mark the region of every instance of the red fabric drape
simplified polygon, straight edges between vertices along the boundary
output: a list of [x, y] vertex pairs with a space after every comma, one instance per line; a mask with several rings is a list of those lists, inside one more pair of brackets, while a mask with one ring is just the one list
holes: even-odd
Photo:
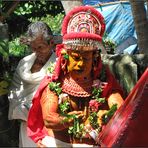
[[125, 100], [124, 104], [120, 107], [106, 126], [99, 135], [99, 137], [98, 141], [100, 141], [101, 146], [104, 147], [148, 147], [148, 97], [148, 68], [147, 68], [136, 84], [135, 86]]

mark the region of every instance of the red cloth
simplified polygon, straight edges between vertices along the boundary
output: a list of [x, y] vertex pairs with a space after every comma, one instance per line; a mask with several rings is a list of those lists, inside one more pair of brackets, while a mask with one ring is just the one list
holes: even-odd
[[110, 94], [114, 91], [115, 93], [117, 91], [119, 93], [123, 96], [123, 91], [121, 87], [117, 81], [114, 76], [111, 72], [108, 66], [106, 66], [106, 71], [107, 83], [108, 81], [107, 88], [106, 86], [102, 93], [102, 97], [104, 97], [108, 98]]
[[[36, 142], [41, 139], [45, 137], [47, 135], [46, 131], [44, 131], [43, 127], [44, 125], [43, 120], [41, 107], [40, 102], [40, 100], [42, 93], [47, 85], [48, 85], [48, 83], [52, 81], [50, 77], [46, 76], [45, 76], [40, 85], [33, 99], [33, 104], [29, 112], [27, 124], [28, 124], [27, 130], [28, 132], [28, 136], [31, 137], [34, 142]], [[106, 88], [104, 89], [103, 94], [104, 98], [105, 96], [107, 97], [111, 94], [113, 90], [117, 90], [118, 92], [122, 94], [122, 90], [121, 88], [115, 79], [115, 78], [111, 73], [109, 70], [108, 66], [107, 69], [107, 80], [108, 84]]]
[[135, 86], [125, 100], [124, 104], [120, 107], [106, 126], [99, 135], [98, 140], [100, 143], [101, 147], [148, 147], [148, 68], [147, 68], [136, 84]]
[[29, 112], [27, 123], [27, 130], [28, 136], [32, 138], [34, 142], [36, 142], [41, 139], [45, 137], [47, 134], [45, 130], [44, 132], [43, 125], [44, 127], [42, 112], [40, 103], [40, 99], [43, 91], [48, 84], [51, 80], [51, 78], [47, 76], [45, 76], [41, 83], [40, 84], [40, 85], [34, 97], [32, 102], [33, 106], [31, 108]]

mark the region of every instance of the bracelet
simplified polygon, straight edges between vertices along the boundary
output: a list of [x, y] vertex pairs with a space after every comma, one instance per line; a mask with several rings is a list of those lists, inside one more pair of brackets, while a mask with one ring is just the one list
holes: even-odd
[[97, 134], [96, 130], [91, 130], [89, 133], [90, 136], [96, 141], [98, 133]]

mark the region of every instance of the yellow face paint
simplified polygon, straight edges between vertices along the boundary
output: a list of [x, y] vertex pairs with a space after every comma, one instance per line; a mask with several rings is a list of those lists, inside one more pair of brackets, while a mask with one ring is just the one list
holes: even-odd
[[83, 60], [82, 56], [78, 53], [74, 52], [71, 52], [69, 55], [69, 61], [67, 69], [68, 69], [68, 72], [70, 72], [74, 70], [81, 70], [81, 69], [83, 65]]
[[67, 67], [68, 72], [78, 76], [80, 76], [80, 75], [84, 77], [84, 76], [89, 74], [91, 73], [92, 65], [92, 57], [93, 53], [92, 55], [93, 52], [81, 52], [81, 53], [77, 51], [70, 51], [69, 54], [69, 59]]

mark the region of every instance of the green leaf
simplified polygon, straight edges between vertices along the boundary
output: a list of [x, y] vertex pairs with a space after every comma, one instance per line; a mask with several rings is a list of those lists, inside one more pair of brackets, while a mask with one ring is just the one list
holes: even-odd
[[[64, 102], [59, 105], [60, 110], [62, 114], [66, 114], [67, 112], [70, 108], [70, 104], [68, 100], [65, 100]], [[67, 118], [70, 118], [74, 116], [70, 116], [68, 117], [67, 115]]]
[[102, 91], [102, 90], [103, 89], [99, 88], [94, 87], [92, 93], [92, 98], [99, 99], [101, 95]]
[[64, 57], [65, 59], [69, 59], [69, 55], [67, 54], [65, 54]]
[[7, 53], [9, 53], [8, 48], [8, 41], [6, 40], [0, 40], [0, 55], [2, 55], [4, 59], [8, 59], [9, 54]]
[[97, 98], [96, 100], [100, 103], [105, 103], [106, 102], [105, 98]]
[[54, 62], [50, 62], [48, 69], [49, 73], [53, 73], [55, 67], [55, 63]]
[[117, 109], [117, 104], [114, 104], [110, 109], [102, 118], [103, 123], [106, 124], [109, 120], [114, 114]]
[[96, 112], [92, 112], [91, 114], [90, 112], [89, 119], [91, 125], [94, 129], [99, 128], [99, 125], [97, 121], [98, 117]]
[[61, 95], [59, 94], [63, 91], [62, 90], [60, 87], [60, 83], [52, 82], [50, 82], [49, 85], [48, 85], [50, 90], [53, 91], [58, 95]]

